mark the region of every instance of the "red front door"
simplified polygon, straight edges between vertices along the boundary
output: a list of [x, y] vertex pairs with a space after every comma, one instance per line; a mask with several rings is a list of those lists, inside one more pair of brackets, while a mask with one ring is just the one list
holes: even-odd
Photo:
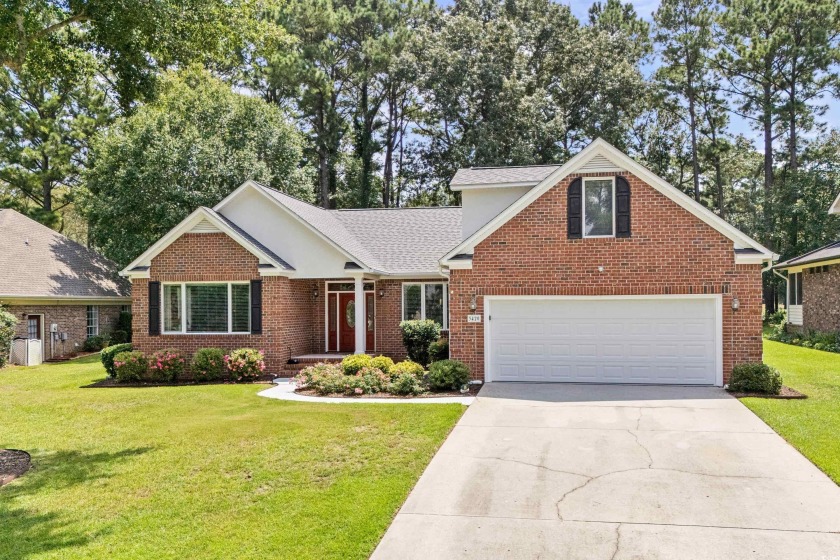
[[339, 293], [338, 304], [339, 342], [339, 346], [338, 350], [341, 352], [355, 352], [355, 331], [354, 327], [355, 321], [355, 295], [352, 293]]

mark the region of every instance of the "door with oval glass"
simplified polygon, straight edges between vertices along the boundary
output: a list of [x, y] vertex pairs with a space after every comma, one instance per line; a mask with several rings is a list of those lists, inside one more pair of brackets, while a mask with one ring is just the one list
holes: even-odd
[[[355, 330], [356, 306], [354, 293], [339, 293], [337, 298], [338, 302], [337, 316], [338, 328], [338, 352], [355, 352]], [[366, 351], [374, 351], [374, 342], [375, 318], [374, 307], [375, 303], [373, 293], [366, 293], [366, 320], [364, 324], [366, 331]], [[334, 316], [330, 313], [330, 317]]]

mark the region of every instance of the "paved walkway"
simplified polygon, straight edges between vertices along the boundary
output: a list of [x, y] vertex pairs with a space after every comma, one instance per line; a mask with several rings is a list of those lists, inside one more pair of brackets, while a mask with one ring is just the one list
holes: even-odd
[[258, 393], [259, 396], [276, 399], [300, 402], [344, 404], [456, 404], [471, 405], [476, 397], [468, 396], [449, 396], [402, 398], [354, 397], [327, 397], [303, 395], [295, 393], [296, 384], [289, 379], [277, 377], [272, 388], [264, 390]]
[[376, 550], [373, 559], [613, 559], [815, 559], [840, 559], [840, 488], [734, 398], [717, 388], [522, 384], [487, 384], [425, 471]]

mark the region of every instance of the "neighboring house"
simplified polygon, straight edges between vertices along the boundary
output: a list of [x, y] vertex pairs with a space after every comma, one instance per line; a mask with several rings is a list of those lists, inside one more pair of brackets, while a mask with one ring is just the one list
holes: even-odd
[[462, 193], [463, 208], [414, 208], [327, 211], [249, 181], [212, 208], [199, 208], [121, 272], [133, 280], [134, 346], [147, 352], [173, 346], [190, 353], [204, 346], [253, 347], [265, 350], [269, 370], [282, 374], [287, 360], [312, 354], [366, 352], [404, 358], [399, 324], [402, 319], [427, 318], [437, 320], [448, 333], [452, 357], [468, 364], [475, 378], [491, 381], [546, 381], [722, 385], [735, 363], [761, 360], [762, 268], [777, 256], [601, 139], [596, 141], [561, 166], [462, 169], [455, 176], [450, 187]]
[[[830, 332], [840, 330], [840, 240], [775, 265], [773, 269], [787, 272], [787, 304], [788, 324], [807, 330]], [[828, 214], [840, 214], [840, 195], [829, 208]]]
[[41, 354], [44, 359], [56, 358], [79, 350], [89, 336], [107, 332], [113, 328], [121, 309], [128, 309], [131, 303], [129, 283], [118, 275], [117, 266], [97, 253], [41, 224], [11, 209], [0, 209], [0, 303], [18, 318], [16, 336], [41, 340]]

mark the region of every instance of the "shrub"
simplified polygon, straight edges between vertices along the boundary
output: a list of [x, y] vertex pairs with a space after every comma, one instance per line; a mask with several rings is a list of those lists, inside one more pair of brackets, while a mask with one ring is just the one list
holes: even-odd
[[400, 327], [402, 334], [403, 343], [410, 359], [424, 366], [429, 363], [429, 345], [440, 338], [441, 328], [435, 321], [426, 319], [428, 320], [417, 320], [401, 321]]
[[339, 393], [345, 393], [350, 377], [345, 375], [341, 366], [337, 364], [325, 363], [320, 363], [304, 368], [294, 379], [298, 386], [307, 388], [313, 390], [320, 395], [327, 395]]
[[395, 365], [394, 361], [390, 358], [382, 355], [372, 358], [370, 366], [371, 367], [381, 370], [385, 374], [390, 376], [391, 370]]
[[342, 360], [341, 365], [345, 374], [348, 375], [354, 375], [363, 368], [372, 366], [372, 357], [366, 354], [352, 354], [347, 356]]
[[397, 375], [388, 387], [388, 392], [399, 395], [415, 395], [423, 392], [424, 389], [418, 377], [408, 372], [404, 372]]
[[110, 333], [110, 344], [114, 345], [115, 344], [120, 344], [128, 342], [128, 335], [126, 331], [122, 330], [115, 330]]
[[82, 350], [88, 352], [96, 352], [101, 350], [105, 348], [109, 345], [109, 338], [104, 335], [95, 335], [87, 338], [83, 343]]
[[114, 364], [115, 356], [120, 353], [125, 352], [129, 352], [133, 349], [131, 343], [125, 343], [121, 344], [117, 344], [104, 348], [100, 353], [100, 360], [104, 367], [109, 377], [116, 377], [116, 373]]
[[141, 381], [146, 377], [148, 370], [148, 360], [142, 352], [138, 351], [127, 351], [118, 353], [114, 358], [114, 366], [116, 374], [116, 379], [120, 382], [137, 382]]
[[224, 357], [225, 364], [232, 377], [238, 381], [251, 380], [258, 378], [265, 369], [264, 356], [262, 352], [251, 348], [241, 348], [231, 352]]
[[353, 389], [357, 389], [361, 388], [363, 393], [370, 394], [382, 392], [386, 391], [390, 381], [390, 377], [381, 370], [373, 367], [367, 367], [362, 369], [353, 377], [357, 378], [352, 382]]
[[782, 379], [780, 373], [775, 369], [765, 364], [756, 362], [757, 363], [750, 363], [738, 364], [733, 368], [732, 375], [729, 385], [729, 390], [736, 392], [748, 392], [772, 394], [779, 394], [782, 386]]
[[163, 349], [152, 354], [149, 361], [149, 371], [152, 379], [156, 381], [167, 382], [175, 381], [183, 375], [185, 367], [186, 361], [184, 357], [178, 349]]
[[786, 313], [784, 309], [779, 309], [775, 312], [771, 313], [765, 313], [764, 320], [765, 323], [774, 325], [779, 324], [784, 324], [787, 319]]
[[220, 348], [200, 348], [194, 355], [191, 361], [190, 367], [193, 377], [199, 381], [211, 381], [221, 379], [225, 372], [225, 351]]
[[419, 379], [424, 375], [424, 369], [420, 364], [408, 360], [396, 363], [391, 369], [390, 374], [392, 378], [395, 378], [402, 374], [407, 373]]
[[0, 368], [5, 367], [10, 354], [12, 341], [15, 335], [15, 326], [17, 322], [17, 318], [0, 306]]
[[470, 377], [469, 368], [461, 362], [456, 360], [442, 360], [432, 363], [429, 367], [429, 373], [428, 380], [430, 388], [434, 390], [441, 390], [458, 389], [469, 381]]
[[442, 338], [430, 344], [429, 349], [429, 354], [431, 362], [448, 359], [449, 357], [449, 342], [447, 338]]
[[115, 332], [120, 331], [124, 332], [126, 338], [124, 342], [131, 342], [132, 324], [132, 313], [127, 311], [122, 311], [119, 315], [115, 328]]

